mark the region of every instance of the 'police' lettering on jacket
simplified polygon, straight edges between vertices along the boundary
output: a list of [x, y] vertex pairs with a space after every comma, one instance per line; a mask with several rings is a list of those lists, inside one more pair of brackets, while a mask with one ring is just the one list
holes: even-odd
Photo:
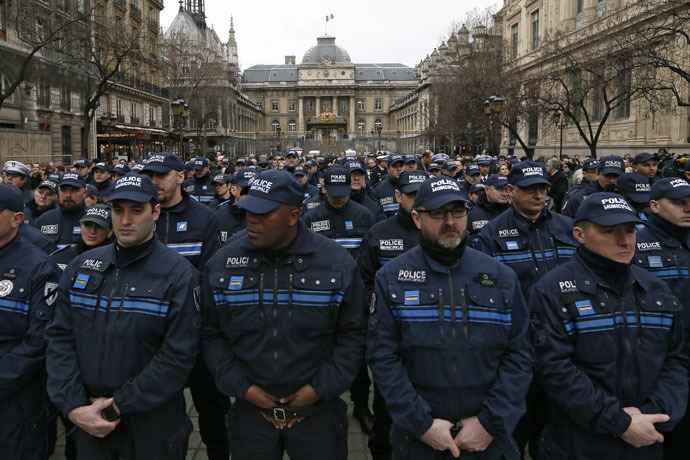
[[661, 246], [660, 242], [656, 241], [657, 242], [638, 242], [637, 245], [637, 249], [642, 252], [646, 251], [657, 250], [661, 250]]
[[519, 236], [519, 230], [517, 229], [503, 229], [498, 231], [500, 239], [501, 238], [510, 237], [514, 237]]
[[244, 268], [248, 267], [249, 259], [249, 257], [228, 257], [226, 263], [226, 268]]
[[564, 281], [560, 281], [559, 284], [560, 291], [563, 293], [574, 292], [578, 291], [575, 280], [568, 280]]
[[311, 230], [315, 232], [318, 232], [330, 230], [330, 221], [329, 220], [325, 220], [321, 221], [311, 222]]
[[41, 226], [41, 233], [46, 234], [44, 235], [54, 234], [58, 234], [59, 224], [54, 224], [56, 225], [45, 225]]
[[397, 281], [402, 282], [406, 282], [425, 283], [427, 275], [425, 270], [399, 270], [398, 275]]
[[483, 228], [489, 221], [490, 220], [478, 220], [472, 222], [472, 229], [474, 230], [478, 230]]
[[106, 267], [104, 265], [102, 260], [92, 259], [87, 259], [82, 263], [81, 268], [93, 270], [98, 271], [104, 271]]
[[379, 249], [383, 251], [404, 251], [404, 243], [402, 239], [389, 239], [387, 240], [379, 240]]

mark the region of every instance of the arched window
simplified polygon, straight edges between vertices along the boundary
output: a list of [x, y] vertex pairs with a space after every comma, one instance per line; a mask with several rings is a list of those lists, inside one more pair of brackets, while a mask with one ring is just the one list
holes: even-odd
[[364, 134], [366, 131], [366, 124], [364, 120], [359, 120], [357, 123], [357, 127], [359, 134]]
[[374, 123], [374, 128], [377, 130], [382, 130], [383, 128], [383, 124], [381, 120], [380, 119], [376, 119]]
[[274, 120], [272, 123], [272, 132], [274, 132], [275, 133], [280, 126], [280, 122], [278, 120]]
[[294, 120], [290, 120], [288, 124], [288, 130], [289, 134], [294, 134], [296, 130], [296, 123]]

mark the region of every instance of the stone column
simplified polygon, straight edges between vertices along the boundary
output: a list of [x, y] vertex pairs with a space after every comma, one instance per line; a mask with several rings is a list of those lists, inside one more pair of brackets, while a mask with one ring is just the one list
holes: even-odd
[[321, 112], [321, 108], [320, 103], [321, 99], [318, 95], [315, 99], [315, 115], [318, 116]]
[[306, 128], [304, 120], [303, 101], [303, 97], [299, 97], [298, 100], [298, 124], [296, 129], [298, 133], [302, 133], [306, 131]]
[[356, 133], [355, 107], [355, 100], [354, 96], [351, 96], [349, 102], [349, 124], [348, 122], [349, 127], [348, 128], [349, 132], [353, 134]]
[[[596, 14], [597, 0], [584, 0], [584, 6], [583, 10], [584, 18], [584, 24], [588, 24], [595, 20], [596, 20]], [[541, 21], [541, 16], [540, 19]]]
[[337, 104], [338, 100], [337, 95], [332, 97], [332, 111], [337, 117], [338, 115], [338, 109]]

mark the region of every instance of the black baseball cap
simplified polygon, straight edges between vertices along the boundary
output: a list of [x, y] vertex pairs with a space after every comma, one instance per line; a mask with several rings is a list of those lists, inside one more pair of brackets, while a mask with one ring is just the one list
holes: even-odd
[[441, 169], [438, 163], [435, 163], [433, 162], [429, 164], [426, 171], [439, 170]]
[[267, 170], [260, 173], [251, 180], [249, 186], [250, 188], [246, 197], [232, 205], [246, 210], [254, 214], [265, 214], [272, 211], [282, 204], [300, 207], [304, 199], [304, 193], [302, 189], [302, 184], [291, 174], [284, 170]]
[[469, 190], [469, 194], [471, 194], [479, 192], [484, 191], [485, 187], [486, 187], [484, 183], [480, 182], [476, 183], [471, 185]]
[[243, 188], [249, 186], [251, 179], [257, 175], [257, 170], [252, 167], [242, 168], [235, 172], [232, 178], [232, 183], [237, 185]]
[[358, 161], [348, 161], [347, 165], [346, 165], [350, 173], [351, 173], [356, 170], [366, 173], [366, 172], [362, 164]]
[[398, 182], [398, 189], [402, 192], [407, 194], [416, 193], [424, 182], [429, 178], [426, 173], [422, 171], [416, 170], [408, 170], [401, 173]]
[[297, 152], [295, 151], [288, 151], [286, 155], [285, 154], [286, 158], [291, 156], [293, 157], [297, 157], [299, 156]]
[[62, 175], [58, 184], [58, 187], [62, 187], [64, 185], [68, 185], [73, 186], [78, 188], [82, 188], [86, 185], [84, 180], [80, 173], [72, 172], [67, 172]]
[[131, 172], [131, 168], [128, 165], [119, 163], [121, 164], [114, 165], [112, 169], [111, 168], [111, 173], [115, 173], [117, 174], [124, 175], [130, 172]]
[[105, 171], [110, 172], [110, 168], [107, 163], [103, 162], [97, 162], [94, 167], [95, 169], [99, 169]]
[[442, 165], [442, 169], [449, 171], [454, 170], [452, 169], [457, 169], [458, 167], [456, 162], [452, 160], [446, 160]]
[[602, 158], [599, 162], [599, 172], [601, 175], [616, 174], [620, 176], [625, 172], [625, 166], [623, 161], [620, 157], [616, 156], [608, 156]]
[[0, 184], [0, 211], [7, 209], [17, 212], [22, 212], [24, 209], [24, 202], [22, 192], [14, 185], [8, 183]]
[[645, 152], [644, 152], [637, 154], [634, 158], [632, 164], [635, 165], [646, 162], [647, 161], [652, 159], [656, 161], [660, 161], [657, 155], [651, 153]]
[[87, 222], [93, 222], [100, 226], [101, 228], [108, 229], [112, 227], [111, 212], [110, 208], [108, 206], [100, 204], [96, 204], [85, 209], [85, 213], [81, 219], [80, 218], [80, 223]]
[[415, 198], [414, 206], [418, 207], [422, 206], [428, 210], [432, 210], [437, 209], [451, 202], [458, 201], [468, 202], [469, 198], [459, 182], [446, 176], [438, 176], [429, 179], [422, 183]]
[[111, 202], [117, 200], [127, 200], [142, 203], [148, 202], [152, 200], [158, 201], [158, 192], [151, 179], [147, 175], [133, 174], [130, 173], [118, 179], [115, 183], [112, 191], [108, 199]]
[[228, 175], [224, 174], [219, 174], [215, 176], [214, 176], [212, 180], [212, 183], [221, 184], [227, 184], [231, 182], [231, 178]]
[[209, 167], [209, 163], [208, 159], [204, 158], [198, 158], [194, 160], [193, 167], [194, 170], [200, 171], [207, 167]]
[[478, 165], [474, 163], [473, 163], [466, 165], [466, 170], [465, 174], [469, 176], [476, 175], [481, 173], [480, 169]]
[[651, 189], [649, 196], [650, 200], [659, 200], [660, 198], [677, 199], [681, 199], [690, 196], [690, 184], [684, 178], [665, 178], [657, 181]]
[[89, 167], [91, 166], [91, 162], [89, 159], [85, 158], [78, 158], [73, 165], [74, 167], [78, 167], [82, 168], [85, 167]]
[[332, 166], [325, 171], [323, 176], [327, 194], [332, 197], [336, 197], [349, 196], [351, 192], [351, 180], [349, 170], [344, 167], [339, 167]]
[[624, 173], [616, 180], [616, 188], [625, 194], [629, 199], [635, 203], [648, 203], [649, 199], [650, 189], [651, 189], [648, 177], [637, 173]]
[[488, 186], [503, 187], [509, 184], [508, 180], [508, 176], [501, 174], [489, 174], [484, 185]]
[[58, 188], [57, 182], [56, 182], [52, 180], [46, 179], [39, 184], [37, 188], [44, 188], [44, 187], [49, 189], [53, 192], [57, 194]]
[[185, 166], [176, 154], [169, 152], [154, 154], [147, 159], [141, 171], [144, 172], [150, 171], [158, 173], [166, 173], [172, 170], [181, 171], [185, 170]]
[[303, 176], [307, 175], [307, 173], [306, 169], [302, 166], [296, 166], [293, 171], [293, 175], [296, 176]]
[[625, 199], [619, 195], [614, 193], [599, 192], [590, 195], [582, 202], [577, 211], [574, 220], [575, 224], [582, 221], [591, 221], [599, 225], [607, 227], [630, 222], [638, 224], [645, 223], [637, 217], [637, 213]]
[[547, 170], [545, 166], [539, 163], [530, 161], [522, 161], [513, 166], [510, 171], [508, 177], [508, 182], [513, 185], [524, 188], [537, 184], [544, 184], [549, 185]]
[[590, 159], [585, 160], [582, 166], [582, 170], [585, 171], [595, 170], [599, 169], [600, 165], [600, 162], [596, 159], [592, 158], [588, 158]]
[[415, 155], [409, 154], [410, 155], [405, 155], [404, 160], [406, 164], [412, 163], [416, 163], [417, 161]]
[[396, 163], [401, 162], [405, 163], [405, 158], [401, 155], [393, 154], [388, 156], [386, 161], [388, 166], [391, 166]]

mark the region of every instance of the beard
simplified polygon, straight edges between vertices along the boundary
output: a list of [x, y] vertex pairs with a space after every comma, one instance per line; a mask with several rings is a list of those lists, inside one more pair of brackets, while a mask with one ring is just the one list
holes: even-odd
[[448, 250], [454, 250], [461, 243], [463, 236], [457, 227], [448, 226], [444, 225], [441, 229], [438, 235], [431, 235], [422, 227], [422, 232], [426, 238], [428, 240], [439, 247]]

